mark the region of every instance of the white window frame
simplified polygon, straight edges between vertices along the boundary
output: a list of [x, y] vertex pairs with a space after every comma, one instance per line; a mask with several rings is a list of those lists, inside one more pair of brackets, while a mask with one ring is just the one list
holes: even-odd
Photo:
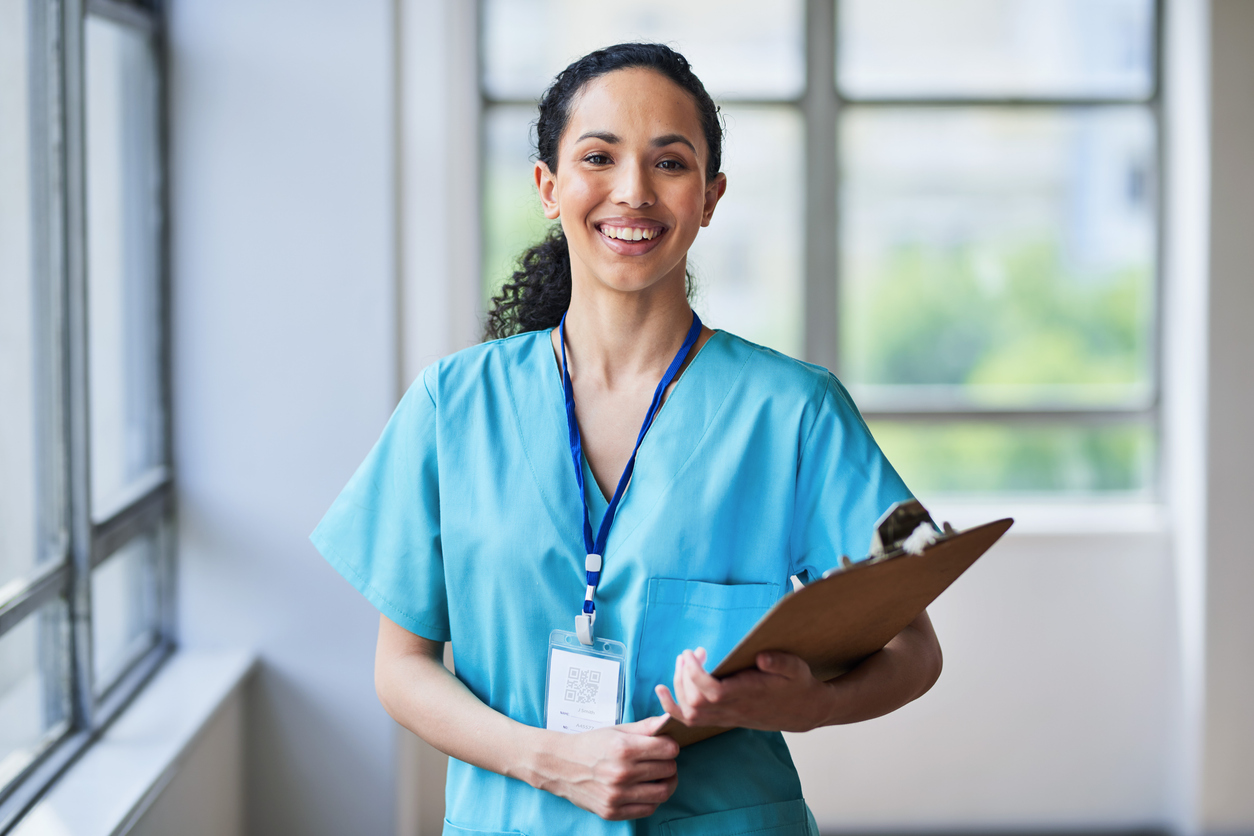
[[[28, 0], [33, 253], [34, 282], [37, 289], [37, 417], [48, 438], [38, 456], [41, 514], [58, 513], [65, 522], [32, 571], [0, 588], [0, 637], [58, 598], [66, 605], [69, 629], [41, 639], [39, 662], [44, 680], [62, 689], [69, 706], [69, 719], [49, 732], [39, 750], [12, 782], [0, 788], [0, 835], [10, 830], [56, 779], [112, 722], [174, 649], [174, 500], [170, 416], [168, 236], [166, 232], [165, 145], [165, 54], [160, 6], [114, 0]], [[91, 15], [151, 36], [157, 53], [159, 149], [161, 170], [158, 293], [159, 378], [165, 465], [150, 471], [104, 518], [93, 518], [90, 506], [91, 469], [86, 257], [84, 24]], [[147, 580], [157, 588], [154, 639], [133, 650], [123, 671], [100, 691], [93, 684], [91, 573], [126, 544], [142, 536], [154, 537], [158, 559]], [[67, 653], [69, 658], [68, 682], [60, 666]]]

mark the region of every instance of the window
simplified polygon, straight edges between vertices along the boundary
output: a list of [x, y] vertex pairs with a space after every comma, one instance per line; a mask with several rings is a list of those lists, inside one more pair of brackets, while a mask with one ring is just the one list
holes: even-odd
[[127, 3], [0, 0], [0, 193], [0, 593], [0, 833], [8, 828], [80, 749], [100, 732], [171, 648], [172, 511], [166, 342], [159, 21], [152, 9]]
[[528, 127], [545, 84], [569, 61], [598, 46], [634, 38], [666, 42], [683, 51], [725, 112], [728, 131], [724, 165], [730, 186], [711, 227], [701, 232], [691, 254], [698, 283], [694, 305], [710, 324], [833, 369], [848, 387], [888, 455], [917, 493], [1116, 497], [1153, 495], [1157, 470], [1158, 24], [1154, 0], [842, 0], [638, 2], [607, 17], [571, 0], [484, 0], [481, 6], [484, 299], [509, 276], [514, 258], [546, 229], [532, 186]]

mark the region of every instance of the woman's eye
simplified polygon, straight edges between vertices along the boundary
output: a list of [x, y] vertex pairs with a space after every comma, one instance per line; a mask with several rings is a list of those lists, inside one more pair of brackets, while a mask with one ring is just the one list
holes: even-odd
[[665, 170], [675, 171], [682, 170], [686, 167], [682, 161], [673, 159], [660, 161], [658, 165]]
[[587, 155], [584, 159], [585, 162], [594, 165], [607, 165], [610, 161], [608, 156], [603, 154], [595, 153]]

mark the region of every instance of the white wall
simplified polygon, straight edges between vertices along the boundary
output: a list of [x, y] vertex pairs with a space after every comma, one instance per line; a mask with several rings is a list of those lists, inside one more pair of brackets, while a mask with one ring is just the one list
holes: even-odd
[[1011, 829], [1043, 830], [1162, 827], [1169, 823], [1168, 754], [1174, 707], [1171, 695], [1177, 672], [1171, 552], [1162, 533], [1078, 534], [1015, 533], [1011, 533], [938, 600], [930, 610], [946, 657], [942, 678], [928, 695], [890, 716], [854, 726], [825, 729], [789, 739], [811, 807], [823, 831]]
[[386, 2], [183, 0], [169, 5], [175, 419], [180, 521], [180, 597], [182, 641], [191, 647], [254, 646], [262, 662], [249, 690], [245, 762], [247, 832], [273, 834], [389, 834], [393, 833], [393, 725], [373, 695], [372, 666], [377, 613], [317, 556], [306, 537], [373, 443], [396, 401], [391, 112], [391, 5]]

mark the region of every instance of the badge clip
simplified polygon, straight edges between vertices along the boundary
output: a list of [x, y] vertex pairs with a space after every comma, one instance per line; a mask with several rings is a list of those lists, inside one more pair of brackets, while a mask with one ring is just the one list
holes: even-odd
[[576, 616], [575, 621], [575, 631], [580, 643], [586, 646], [591, 646], [594, 642], [593, 627], [595, 623], [595, 612], [591, 613], [581, 613]]

